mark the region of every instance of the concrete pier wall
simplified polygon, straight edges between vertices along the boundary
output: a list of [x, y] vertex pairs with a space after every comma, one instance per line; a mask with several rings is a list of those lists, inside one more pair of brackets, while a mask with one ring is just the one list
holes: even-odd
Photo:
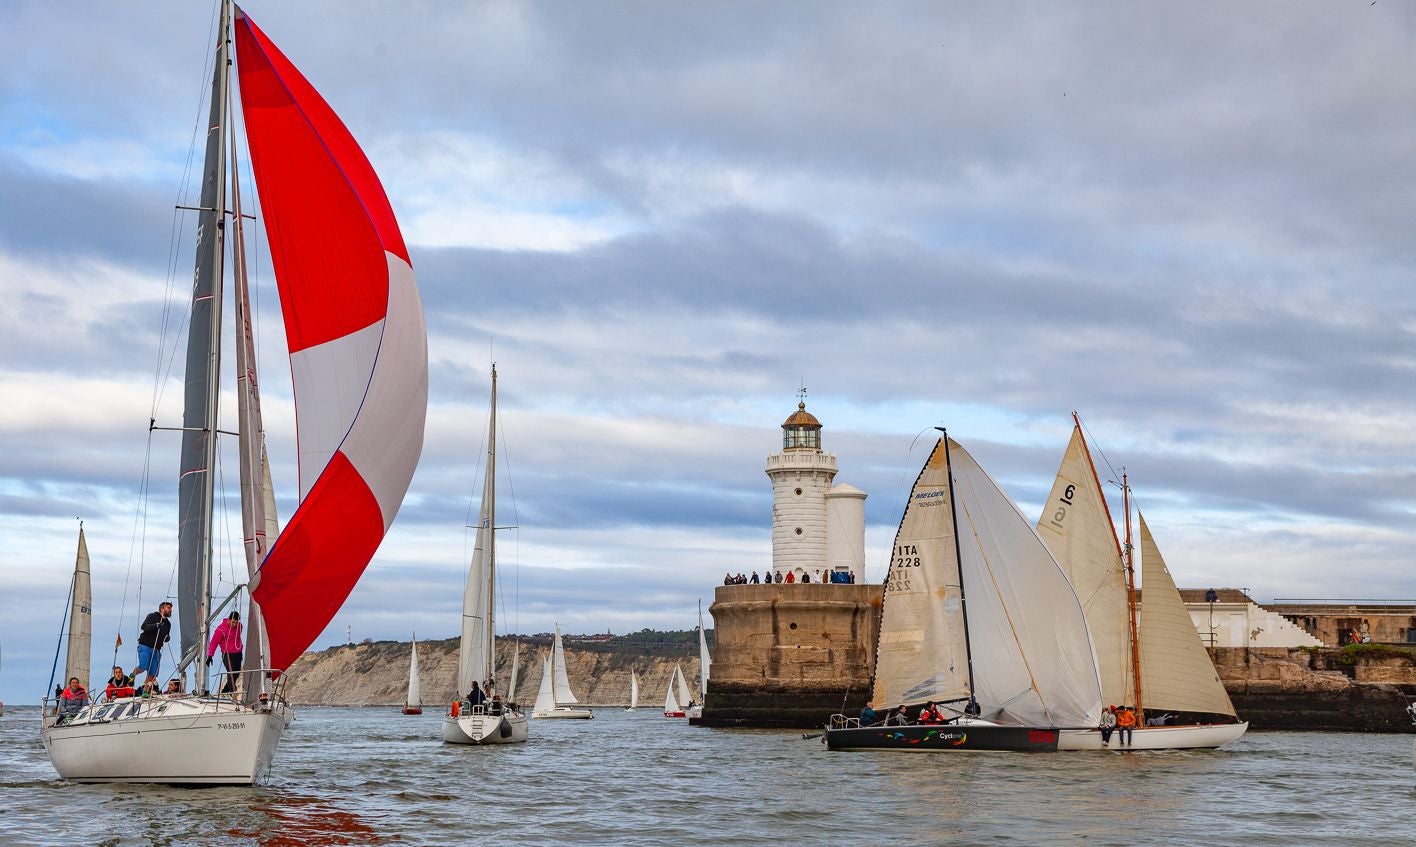
[[833, 712], [858, 710], [870, 696], [883, 590], [881, 585], [809, 584], [735, 585], [718, 587], [710, 611], [714, 617], [716, 642], [704, 714], [693, 722], [704, 726], [819, 727]]

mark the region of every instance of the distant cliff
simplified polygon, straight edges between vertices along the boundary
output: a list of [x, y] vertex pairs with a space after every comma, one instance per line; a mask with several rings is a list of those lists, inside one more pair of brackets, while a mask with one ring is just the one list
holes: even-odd
[[[567, 671], [572, 689], [582, 704], [628, 705], [632, 672], [639, 674], [641, 707], [662, 704], [675, 664], [680, 664], [696, 697], [699, 661], [696, 631], [682, 632], [648, 632], [601, 641], [565, 640]], [[408, 686], [410, 642], [381, 641], [335, 647], [302, 655], [290, 669], [286, 697], [296, 705], [396, 706], [404, 703]], [[418, 642], [422, 701], [426, 708], [437, 709], [455, 697], [458, 639]], [[549, 653], [552, 639], [549, 635], [519, 636], [520, 654], [516, 702], [533, 704], [540, 684], [543, 660]], [[509, 686], [516, 639], [507, 636], [497, 640], [496, 681]]]

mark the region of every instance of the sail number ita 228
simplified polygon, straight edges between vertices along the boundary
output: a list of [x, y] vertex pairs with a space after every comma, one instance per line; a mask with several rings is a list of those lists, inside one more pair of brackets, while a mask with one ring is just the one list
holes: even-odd
[[888, 582], [887, 591], [892, 592], [912, 590], [912, 581], [917, 573], [916, 569], [922, 566], [917, 544], [901, 544], [894, 547], [890, 569], [890, 577]]

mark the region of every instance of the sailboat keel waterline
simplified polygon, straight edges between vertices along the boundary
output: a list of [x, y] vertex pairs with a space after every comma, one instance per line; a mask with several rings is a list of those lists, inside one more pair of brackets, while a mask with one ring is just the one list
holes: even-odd
[[252, 785], [267, 779], [277, 746], [292, 717], [283, 706], [251, 709], [225, 698], [132, 698], [88, 707], [60, 726], [53, 716], [46, 716], [42, 742], [61, 778], [78, 782], [117, 782], [204, 785]]

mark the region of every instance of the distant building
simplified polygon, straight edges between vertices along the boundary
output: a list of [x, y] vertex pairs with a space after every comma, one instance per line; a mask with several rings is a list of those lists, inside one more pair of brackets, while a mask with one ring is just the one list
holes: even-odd
[[[1211, 597], [1209, 589], [1180, 589], [1181, 596], [1205, 646], [1252, 648], [1275, 647], [1311, 647], [1324, 646], [1324, 642], [1274, 610], [1258, 605], [1242, 589], [1215, 589]], [[1142, 600], [1141, 613], [1144, 617], [1144, 604]]]
[[796, 581], [809, 572], [814, 583], [820, 571], [850, 574], [856, 582], [864, 582], [864, 505], [868, 493], [847, 484], [833, 484], [837, 471], [837, 456], [822, 451], [821, 422], [807, 411], [803, 400], [782, 425], [783, 450], [768, 456], [765, 471], [773, 486], [772, 531], [772, 573], [793, 573]]
[[1330, 646], [1342, 646], [1355, 642], [1364, 642], [1405, 645], [1416, 644], [1416, 600], [1320, 599], [1276, 599], [1267, 607], [1319, 638]]

